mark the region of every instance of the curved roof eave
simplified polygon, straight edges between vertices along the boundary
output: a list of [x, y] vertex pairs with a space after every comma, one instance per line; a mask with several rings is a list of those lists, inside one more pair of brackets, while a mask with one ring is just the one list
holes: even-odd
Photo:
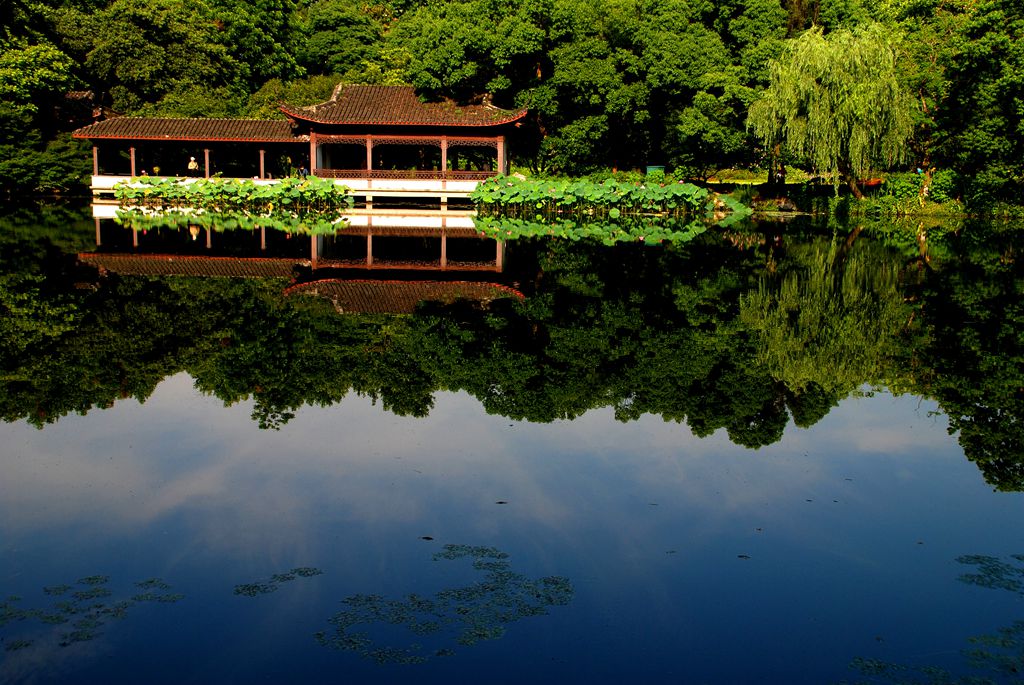
[[82, 135], [75, 133], [71, 136], [76, 139], [89, 140], [135, 140], [181, 142], [227, 142], [250, 143], [278, 143], [282, 144], [297, 143], [309, 143], [309, 135], [297, 135], [294, 139], [268, 138], [239, 138], [217, 137], [194, 137], [172, 136], [140, 136], [118, 135]]

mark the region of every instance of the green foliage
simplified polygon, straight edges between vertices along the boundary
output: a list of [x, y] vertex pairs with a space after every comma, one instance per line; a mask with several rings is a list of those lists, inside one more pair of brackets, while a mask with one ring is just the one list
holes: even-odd
[[986, 0], [977, 4], [968, 18], [958, 24], [949, 49], [942, 54], [942, 61], [948, 81], [948, 95], [938, 117], [941, 139], [941, 152], [959, 174], [970, 182], [965, 191], [965, 199], [976, 208], [984, 211], [995, 202], [1020, 202], [1020, 189], [1024, 179], [1024, 61], [1024, 6], [1014, 0]]
[[[183, 117], [279, 117], [277, 99], [303, 105], [325, 100], [336, 83], [414, 84], [424, 97], [529, 108], [529, 116], [510, 144], [515, 163], [530, 170], [577, 175], [607, 168], [628, 170], [656, 164], [700, 180], [722, 169], [774, 168], [783, 163], [852, 183], [872, 170], [911, 162], [924, 169], [948, 170], [946, 178], [930, 185], [928, 201], [964, 200], [972, 211], [1004, 212], [1018, 197], [1024, 174], [1020, 101], [1024, 98], [1023, 11], [1016, 0], [737, 0], [655, 3], [644, 0], [584, 0], [419, 2], [402, 0], [358, 6], [335, 0], [83, 0], [44, 4], [17, 1], [0, 13], [0, 96], [0, 186], [8, 193], [42, 192], [76, 185], [78, 169], [36, 160], [56, 136], [87, 123], [87, 114], [70, 116], [62, 95], [71, 89], [93, 93], [92, 103], [120, 113]], [[27, 113], [27, 127], [10, 112]]]
[[72, 75], [73, 62], [68, 56], [51, 44], [29, 45], [22, 43], [11, 43], [0, 50], [0, 100], [9, 103], [15, 103], [33, 113], [37, 112], [40, 99], [51, 98], [71, 86], [75, 79]]
[[278, 78], [269, 80], [256, 92], [250, 96], [243, 114], [246, 118], [265, 119], [280, 119], [285, 117], [280, 110], [280, 103], [285, 102], [292, 106], [305, 106], [320, 103], [329, 99], [337, 82], [336, 78], [329, 76], [314, 76], [285, 83]]
[[217, 118], [238, 117], [242, 112], [244, 99], [241, 93], [227, 86], [211, 87], [203, 84], [183, 83], [173, 89], [166, 92], [157, 103], [139, 104], [137, 115], [145, 116], [200, 118], [206, 117]]
[[86, 58], [86, 66], [98, 82], [109, 90], [114, 109], [126, 113], [137, 111], [148, 103], [160, 111], [159, 100], [170, 92], [186, 90], [189, 85], [203, 85], [214, 88], [234, 83], [242, 74], [239, 62], [218, 39], [214, 12], [203, 0], [116, 0], [94, 16], [95, 30], [92, 47]]
[[298, 56], [299, 63], [311, 74], [343, 75], [358, 69], [363, 63], [376, 59], [383, 39], [383, 27], [373, 18], [345, 0], [320, 0], [311, 4], [305, 14], [301, 31], [303, 35]]
[[761, 276], [757, 288], [740, 298], [740, 318], [756, 334], [761, 345], [758, 360], [793, 393], [804, 393], [810, 386], [829, 396], [847, 396], [864, 384], [893, 388], [906, 387], [909, 383], [892, 375], [902, 346], [903, 326], [913, 318], [913, 308], [905, 302], [898, 266], [867, 258], [861, 250], [850, 248], [834, 239], [830, 242], [818, 241], [792, 248], [785, 268]]
[[606, 245], [613, 245], [620, 242], [642, 242], [651, 244], [688, 242], [708, 229], [706, 224], [700, 221], [685, 222], [635, 217], [619, 220], [618, 209], [609, 211], [609, 221], [582, 220], [578, 221], [556, 217], [548, 220], [535, 220], [486, 216], [473, 218], [476, 229], [485, 235], [504, 241], [538, 237], [554, 239], [567, 239], [572, 241], [589, 240], [599, 241]]
[[[719, 83], [709, 83], [709, 90], [701, 90], [694, 95], [691, 105], [674, 113], [667, 118], [667, 128], [665, 147], [669, 162], [682, 173], [699, 178], [707, 178], [718, 169], [742, 159], [750, 144], [743, 126], [746, 111], [755, 98], [754, 90], [742, 85], [734, 72], [710, 75]], [[716, 86], [723, 88], [720, 96], [708, 91], [714, 91]]]
[[914, 172], [907, 172], [903, 173], [895, 173], [887, 175], [881, 191], [884, 195], [892, 197], [898, 200], [916, 199], [920, 194], [924, 179], [924, 175]]
[[292, 17], [296, 7], [296, 0], [210, 0], [216, 31], [214, 39], [227, 50], [238, 70], [233, 85], [248, 91], [252, 91], [268, 80], [274, 78], [289, 80], [304, 75], [291, 47]]
[[1018, 491], [1024, 489], [1024, 399], [1019, 381], [1024, 375], [1024, 306], [1020, 295], [1024, 290], [1024, 275], [1021, 271], [1019, 230], [979, 232], [976, 226], [966, 226], [963, 240], [948, 241], [950, 256], [934, 279], [928, 279], [924, 295], [929, 313], [928, 345], [919, 353], [920, 362], [927, 371], [927, 389], [950, 419], [950, 431], [956, 433], [967, 457], [977, 463], [989, 483], [998, 490]]
[[658, 213], [681, 214], [689, 212], [708, 213], [725, 210], [749, 214], [750, 210], [731, 198], [711, 193], [707, 189], [688, 183], [658, 183], [656, 177], [644, 182], [621, 181], [611, 177], [596, 182], [586, 179], [550, 178], [533, 178], [509, 176], [496, 176], [480, 183], [470, 196], [482, 212], [495, 211], [505, 214], [515, 210], [533, 215], [542, 210], [552, 212], [601, 212], [613, 219], [624, 213]]
[[546, 24], [549, 19], [550, 2], [516, 3], [509, 0], [474, 0], [470, 2], [426, 4], [406, 14], [393, 26], [387, 42], [407, 49], [411, 57], [407, 74], [410, 82], [423, 92], [433, 97], [448, 96], [460, 101], [469, 101], [491, 92], [502, 101], [510, 103], [514, 95], [513, 88], [521, 88], [530, 80], [548, 45]]
[[906, 158], [908, 151], [906, 144], [912, 130], [915, 102], [899, 82], [894, 45], [900, 37], [881, 25], [872, 24], [863, 28], [837, 31], [826, 36], [819, 29], [812, 29], [793, 41], [784, 58], [771, 65], [771, 85], [750, 108], [749, 123], [757, 135], [768, 148], [780, 143], [789, 154], [808, 163], [815, 169], [836, 179], [845, 178], [858, 194], [856, 180], [880, 165], [892, 165]]
[[[506, 624], [529, 617], [548, 614], [548, 607], [568, 604], [575, 593], [568, 578], [553, 576], [532, 579], [512, 570], [507, 554], [494, 548], [464, 545], [446, 545], [443, 552], [434, 555], [434, 561], [472, 560], [472, 569], [484, 576], [480, 581], [467, 586], [443, 589], [429, 597], [412, 594], [399, 599], [387, 599], [380, 595], [353, 595], [340, 600], [344, 608], [328, 620], [332, 627], [315, 635], [318, 643], [325, 647], [354, 652], [379, 664], [420, 664], [433, 658], [452, 656], [456, 651], [442, 644], [425, 649], [420, 643], [438, 635], [448, 637], [454, 633], [456, 645], [469, 646], [481, 641], [501, 638]], [[394, 627], [400, 627], [416, 638], [410, 645], [394, 646], [378, 636], [395, 634]], [[391, 631], [381, 630], [381, 626], [389, 626]]]
[[931, 178], [931, 182], [929, 190], [929, 196], [932, 201], [940, 203], [946, 203], [959, 201], [960, 195], [960, 190], [962, 183], [957, 172], [950, 169], [943, 169], [933, 172]]
[[344, 229], [344, 222], [325, 218], [316, 213], [274, 212], [257, 215], [236, 211], [220, 212], [181, 210], [173, 210], [144, 213], [137, 210], [119, 210], [113, 220], [119, 225], [132, 230], [145, 231], [155, 229], [164, 229], [175, 231], [209, 230], [214, 232], [237, 231], [274, 230], [289, 234], [306, 235], [332, 235]]
[[[352, 206], [352, 199], [347, 188], [330, 179], [308, 178], [286, 178], [270, 183], [261, 183], [248, 179], [221, 179], [217, 178], [189, 180], [142, 177], [120, 182], [114, 187], [115, 195], [122, 207], [161, 211], [178, 210], [263, 216], [280, 219], [300, 225], [307, 216], [324, 219], [330, 222], [336, 219], [341, 211]], [[329, 225], [320, 232], [328, 232]]]
[[[328, 301], [282, 296], [285, 281], [93, 276], [94, 288], [76, 288], [75, 256], [92, 238], [92, 223], [56, 212], [45, 226], [6, 222], [0, 260], [0, 321], [6, 343], [0, 350], [0, 417], [40, 425], [130, 396], [144, 401], [164, 377], [187, 371], [200, 389], [229, 403], [253, 400], [253, 419], [265, 429], [282, 426], [305, 404], [331, 405], [354, 391], [380, 400], [387, 410], [407, 415], [427, 414], [438, 390], [465, 390], [491, 413], [538, 422], [573, 417], [599, 407], [612, 407], [621, 421], [650, 414], [685, 423], [700, 437], [724, 429], [739, 444], [760, 446], [778, 439], [790, 418], [804, 428], [821, 419], [838, 401], [866, 385], [935, 398], [965, 450], [994, 488], [1024, 490], [1020, 380], [1021, 336], [1019, 241], [1013, 231], [981, 233], [971, 226], [942, 238], [929, 235], [930, 254], [911, 232], [903, 243], [893, 234], [874, 241], [855, 228], [844, 241], [817, 238], [802, 244], [790, 229], [782, 246], [760, 232], [707, 231], [654, 247], [636, 239], [607, 246], [579, 222], [570, 228], [580, 240], [523, 238], [507, 244], [510, 277], [526, 284], [527, 299], [424, 304], [413, 316], [339, 315]], [[616, 223], [651, 232], [660, 228], [646, 221]], [[181, 220], [190, 223], [224, 218], [204, 214]], [[146, 229], [145, 220], [132, 216], [128, 224]], [[524, 232], [544, 229], [522, 222]], [[251, 227], [236, 216], [236, 228]]]

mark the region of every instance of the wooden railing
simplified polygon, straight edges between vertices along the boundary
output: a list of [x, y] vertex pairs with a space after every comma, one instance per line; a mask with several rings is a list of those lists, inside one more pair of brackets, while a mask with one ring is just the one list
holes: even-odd
[[445, 172], [437, 170], [372, 170], [360, 169], [356, 170], [344, 169], [332, 169], [318, 168], [313, 170], [313, 175], [322, 178], [380, 179], [437, 180], [470, 181], [485, 180], [498, 174], [494, 171], [474, 171], [452, 170]]

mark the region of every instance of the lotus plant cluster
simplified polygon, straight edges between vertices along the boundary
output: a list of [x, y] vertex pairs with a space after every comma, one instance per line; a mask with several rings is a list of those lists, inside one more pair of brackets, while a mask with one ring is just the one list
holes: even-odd
[[259, 216], [240, 212], [196, 212], [181, 210], [162, 211], [157, 213], [144, 213], [137, 210], [119, 210], [114, 220], [123, 227], [140, 231], [160, 229], [179, 230], [189, 230], [195, 228], [217, 232], [237, 230], [252, 231], [263, 228], [291, 234], [310, 235], [332, 235], [348, 224], [342, 219], [332, 219], [328, 216], [319, 216], [312, 213], [299, 214], [274, 213]]
[[139, 208], [158, 211], [181, 209], [211, 212], [235, 212], [256, 215], [286, 214], [300, 216], [309, 212], [324, 215], [335, 214], [351, 207], [354, 203], [347, 188], [331, 180], [308, 177], [303, 179], [287, 178], [271, 182], [263, 182], [246, 179], [186, 179], [141, 177], [115, 185], [115, 196], [124, 208]]
[[510, 215], [534, 214], [538, 212], [562, 214], [576, 212], [591, 214], [604, 214], [613, 219], [625, 214], [656, 214], [664, 216], [675, 216], [734, 212], [748, 214], [752, 210], [728, 196], [713, 193], [707, 189], [686, 182], [660, 183], [653, 179], [643, 183], [620, 181], [611, 178], [598, 182], [585, 179], [551, 178], [528, 178], [517, 176], [497, 176], [481, 183], [469, 197], [477, 204], [481, 214]]

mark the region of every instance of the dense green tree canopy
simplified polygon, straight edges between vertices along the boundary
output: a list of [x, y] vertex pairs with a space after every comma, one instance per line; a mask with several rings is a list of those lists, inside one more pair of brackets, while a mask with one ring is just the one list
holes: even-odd
[[1024, 5], [1014, 0], [987, 0], [978, 4], [969, 18], [959, 23], [950, 48], [942, 54], [949, 85], [949, 96], [938, 118], [945, 154], [961, 173], [974, 179], [971, 187], [980, 205], [995, 200], [1020, 202], [1021, 185], [1024, 181]]
[[[9, 0], [0, 13], [0, 94], [6, 94], [0, 145], [0, 189], [48, 190], [80, 182], [79, 168], [60, 157], [75, 151], [55, 139], [88, 121], [88, 107], [70, 117], [61, 98], [72, 89], [92, 95], [86, 104], [118, 113], [166, 116], [281, 116], [271, 99], [325, 91], [318, 78], [356, 83], [413, 84], [423, 96], [531, 109], [526, 126], [516, 133], [513, 163], [536, 170], [575, 174], [611, 168], [625, 170], [660, 164], [697, 179], [727, 168], [775, 169], [783, 160], [812, 174], [842, 175], [847, 181], [889, 170], [923, 170], [922, 194], [940, 171], [946, 197], [960, 197], [985, 210], [995, 202], [1020, 202], [1015, 192], [1024, 177], [1020, 106], [1024, 91], [1021, 4], [1015, 0], [628, 0], [456, 1], [395, 0], [358, 4], [329, 0], [55, 0], [49, 3]], [[48, 166], [18, 159], [46, 155]]]
[[771, 84], [750, 109], [750, 124], [757, 135], [769, 148], [779, 143], [796, 158], [806, 160], [814, 170], [847, 181], [859, 197], [857, 181], [875, 167], [892, 165], [907, 156], [907, 142], [912, 133], [916, 103], [900, 82], [893, 45], [899, 42], [899, 35], [878, 24], [871, 24], [863, 28], [839, 31], [826, 35], [819, 29], [809, 30], [792, 43], [786, 54], [771, 66]]
[[85, 63], [101, 85], [110, 92], [113, 109], [128, 112], [142, 108], [147, 103], [157, 103], [169, 93], [187, 91], [191, 86], [222, 87], [232, 83], [240, 76], [241, 64], [218, 39], [213, 9], [202, 0], [116, 0], [111, 5], [96, 15], [93, 44]]

